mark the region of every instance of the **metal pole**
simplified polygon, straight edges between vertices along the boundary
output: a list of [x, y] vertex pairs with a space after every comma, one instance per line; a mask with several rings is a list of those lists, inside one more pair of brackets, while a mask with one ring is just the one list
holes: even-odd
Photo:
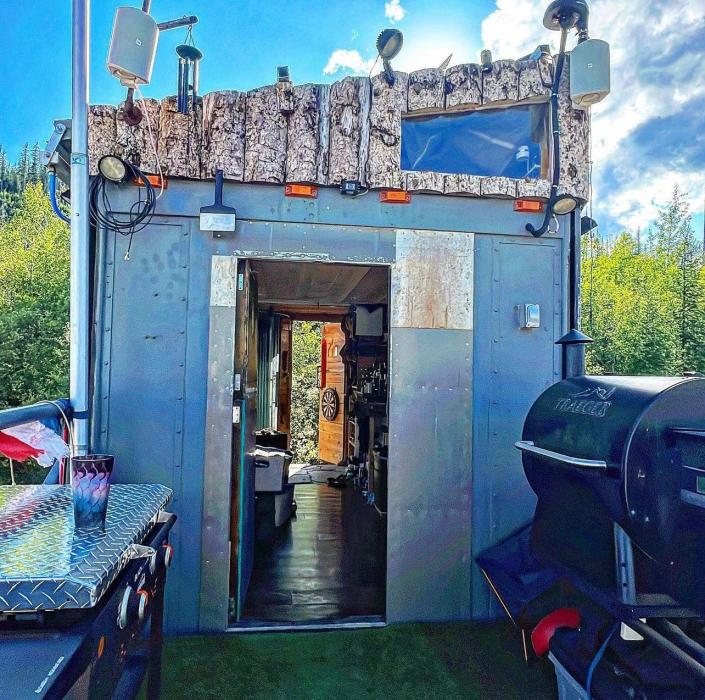
[[73, 0], [72, 23], [72, 143], [71, 166], [70, 315], [70, 400], [74, 415], [73, 419], [77, 455], [85, 455], [89, 449], [88, 397], [89, 373], [89, 226], [88, 189], [89, 185], [88, 156], [89, 55], [90, 23], [90, 0]]

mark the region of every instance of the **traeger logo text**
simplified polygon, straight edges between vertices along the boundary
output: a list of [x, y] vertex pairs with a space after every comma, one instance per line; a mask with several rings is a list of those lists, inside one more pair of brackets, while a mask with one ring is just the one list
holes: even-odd
[[592, 387], [558, 400], [555, 407], [556, 411], [588, 415], [599, 418], [603, 418], [612, 404], [609, 400], [616, 391], [615, 387], [610, 388]]

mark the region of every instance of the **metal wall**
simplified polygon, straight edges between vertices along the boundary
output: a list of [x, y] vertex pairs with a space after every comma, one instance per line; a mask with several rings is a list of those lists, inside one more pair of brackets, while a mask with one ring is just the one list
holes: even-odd
[[[211, 307], [211, 265], [213, 256], [260, 257], [392, 265], [392, 283], [423, 284], [428, 305], [392, 303], [387, 617], [391, 621], [464, 618], [489, 612], [480, 583], [472, 583], [472, 555], [523, 518], [531, 517], [531, 499], [521, 491], [520, 466], [510, 447], [519, 431], [526, 402], [553, 378], [555, 364], [536, 360], [508, 336], [502, 353], [487, 353], [487, 338], [494, 332], [489, 304], [499, 292], [504, 314], [510, 297], [492, 288], [493, 275], [524, 279], [529, 288], [519, 290], [528, 302], [551, 297], [559, 309], [547, 348], [560, 334], [565, 262], [561, 239], [554, 234], [536, 243], [523, 232], [526, 216], [512, 212], [512, 201], [414, 195], [412, 205], [382, 205], [373, 193], [360, 199], [342, 198], [334, 189], [321, 189], [317, 200], [284, 199], [281, 187], [225, 184], [225, 202], [238, 208], [238, 231], [220, 236], [198, 230], [198, 208], [213, 201], [212, 183], [172, 180], [159, 202], [154, 223], [134, 237], [130, 261], [123, 260], [127, 239], [99, 230], [95, 299], [94, 386], [94, 449], [117, 455], [116, 480], [164, 484], [175, 490], [173, 506], [179, 517], [174, 533], [175, 559], [168, 586], [167, 628], [174, 633], [213, 629], [209, 600], [228, 578], [222, 563], [202, 581], [201, 561], [207, 550], [220, 552], [228, 542], [228, 489], [212, 490], [204, 502], [204, 479], [213, 450], [206, 451], [207, 413], [224, 426], [226, 402], [208, 402], [209, 357], [215, 359], [208, 318], [222, 310]], [[493, 413], [489, 408], [494, 384], [493, 367], [502, 373], [501, 392], [508, 399]], [[135, 190], [126, 187], [110, 195], [117, 209], [128, 210]], [[496, 241], [506, 241], [515, 254], [494, 252]], [[550, 250], [555, 266], [547, 271], [543, 251]], [[457, 258], [457, 243], [476, 253]], [[516, 379], [523, 366], [536, 380]], [[459, 317], [453, 299], [466, 300]], [[200, 540], [206, 523], [204, 551]], [[218, 617], [225, 601], [216, 603]], [[503, 491], [502, 483], [517, 485]]]

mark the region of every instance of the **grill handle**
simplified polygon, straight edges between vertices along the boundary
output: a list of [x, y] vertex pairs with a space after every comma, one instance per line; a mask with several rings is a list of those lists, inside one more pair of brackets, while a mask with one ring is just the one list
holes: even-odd
[[536, 446], [532, 441], [524, 440], [515, 442], [515, 447], [521, 451], [525, 452], [570, 466], [585, 469], [596, 469], [605, 470], [609, 467], [605, 461], [579, 458], [542, 448]]

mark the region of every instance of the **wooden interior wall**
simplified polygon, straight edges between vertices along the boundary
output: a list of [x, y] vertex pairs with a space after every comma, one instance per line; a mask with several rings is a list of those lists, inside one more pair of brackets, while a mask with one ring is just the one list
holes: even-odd
[[342, 356], [342, 349], [345, 343], [345, 336], [339, 323], [326, 323], [323, 327], [323, 337], [327, 350], [327, 357], [325, 373], [325, 388], [333, 388], [337, 391], [340, 407], [334, 421], [329, 421], [324, 418], [321, 411], [320, 397], [325, 389], [321, 388], [319, 392], [319, 456], [321, 460], [336, 465], [344, 459], [345, 430], [345, 419], [347, 399], [346, 395], [344, 363]]
[[[298, 85], [285, 90], [269, 85], [249, 92], [221, 91], [207, 94], [187, 115], [177, 112], [174, 97], [144, 100], [162, 170], [167, 176], [209, 180], [221, 168], [229, 181], [267, 183], [304, 182], [336, 187], [342, 179], [354, 179], [371, 188], [393, 188], [442, 194], [504, 198], [526, 197], [547, 198], [551, 191], [548, 179], [518, 179], [432, 172], [401, 171], [401, 125], [403, 116], [478, 110], [549, 101], [554, 59], [545, 55], [539, 60], [498, 60], [486, 71], [476, 64], [462, 64], [445, 70], [425, 69], [407, 74], [398, 72], [393, 87], [380, 74], [370, 78], [348, 77], [331, 85]], [[89, 112], [89, 164], [94, 175], [101, 155], [115, 154], [128, 159], [147, 172], [158, 171], [146, 118], [137, 126], [127, 126], [120, 116], [120, 106], [94, 105]], [[568, 60], [559, 89], [561, 132], [561, 190], [585, 200], [589, 195], [589, 111], [573, 110], [570, 99]]]

